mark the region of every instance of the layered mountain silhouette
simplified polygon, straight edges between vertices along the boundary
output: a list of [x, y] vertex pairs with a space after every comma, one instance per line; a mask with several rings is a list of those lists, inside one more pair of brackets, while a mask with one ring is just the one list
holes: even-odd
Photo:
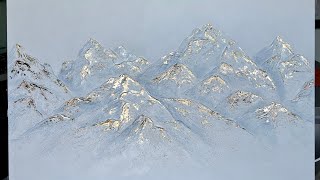
[[[238, 44], [211, 25], [206, 25], [193, 31], [176, 50], [152, 63], [141, 56], [136, 56], [122, 46], [106, 49], [97, 40], [90, 39], [83, 47], [75, 60], [63, 62], [59, 75], [55, 75], [50, 66], [29, 55], [21, 45], [16, 45], [9, 57], [9, 138], [12, 143], [12, 149], [18, 158], [24, 151], [17, 147], [22, 146], [41, 157], [53, 154], [60, 157], [67, 156], [73, 160], [93, 166], [101, 166], [106, 168], [106, 174], [116, 171], [120, 166], [125, 174], [133, 173], [140, 168], [153, 169], [174, 163], [219, 166], [215, 161], [225, 161], [238, 157], [248, 157], [258, 151], [282, 145], [289, 141], [295, 141], [294, 145], [308, 147], [314, 143], [307, 139], [312, 136], [312, 117], [307, 109], [313, 109], [313, 90], [314, 82], [310, 62], [301, 55], [295, 53], [291, 46], [279, 36], [269, 45], [252, 58], [243, 51]], [[303, 155], [303, 150], [294, 155]], [[263, 159], [263, 156], [251, 156]], [[86, 158], [97, 160], [86, 161]], [[16, 162], [20, 162], [17, 158], [13, 158]]]

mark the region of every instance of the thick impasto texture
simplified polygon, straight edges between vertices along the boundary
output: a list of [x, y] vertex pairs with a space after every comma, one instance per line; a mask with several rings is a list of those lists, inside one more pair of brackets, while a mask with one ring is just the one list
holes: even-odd
[[313, 127], [313, 64], [301, 55], [295, 53], [292, 47], [280, 37], [276, 37], [274, 41], [252, 58], [243, 51], [237, 43], [209, 24], [194, 30], [181, 44], [176, 50], [153, 62], [132, 54], [122, 46], [108, 50], [91, 38], [81, 49], [77, 59], [63, 63], [59, 74], [55, 75], [49, 64], [45, 64], [28, 54], [20, 44], [14, 47], [9, 57], [9, 113], [10, 169], [10, 179], [38, 180], [75, 179], [210, 179], [282, 180], [286, 179], [295, 180], [313, 178]]

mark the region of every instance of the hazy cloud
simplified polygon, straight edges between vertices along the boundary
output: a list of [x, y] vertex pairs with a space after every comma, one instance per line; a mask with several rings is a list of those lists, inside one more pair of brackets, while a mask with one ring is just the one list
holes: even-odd
[[123, 45], [136, 54], [144, 56], [152, 61], [177, 48], [182, 40], [196, 27], [200, 27], [204, 24], [211, 23], [237, 41], [245, 51], [252, 55], [268, 44], [278, 35], [282, 36], [293, 45], [296, 50], [311, 60], [314, 60], [314, 0], [308, 0], [224, 0], [115, 0], [92, 0], [88, 1], [68, 0], [9, 0], [8, 5], [8, 44], [9, 48], [18, 42], [22, 44], [36, 56], [43, 60], [52, 64], [55, 69], [59, 68], [63, 60], [75, 58], [82, 45], [91, 37], [95, 38], [108, 48]]

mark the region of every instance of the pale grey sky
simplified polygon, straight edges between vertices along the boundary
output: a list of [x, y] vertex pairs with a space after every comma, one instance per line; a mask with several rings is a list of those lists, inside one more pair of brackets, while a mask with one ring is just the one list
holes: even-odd
[[194, 28], [210, 23], [237, 41], [244, 50], [251, 56], [270, 43], [277, 35], [281, 35], [286, 40], [300, 53], [306, 56], [309, 60], [314, 60], [314, 0], [85, 0], [8, 0], [8, 45], [9, 49], [16, 43], [20, 43], [34, 55], [45, 62], [49, 62], [57, 72], [63, 60], [75, 58], [82, 45], [91, 37], [97, 40], [107, 48], [122, 45], [137, 55], [145, 57], [151, 61], [156, 60], [167, 53], [176, 49], [182, 40], [189, 35]]

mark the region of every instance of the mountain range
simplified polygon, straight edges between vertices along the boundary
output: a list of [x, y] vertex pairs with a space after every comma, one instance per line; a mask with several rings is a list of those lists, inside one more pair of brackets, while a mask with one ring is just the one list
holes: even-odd
[[[83, 47], [75, 60], [63, 63], [59, 74], [55, 75], [49, 64], [44, 63], [27, 53], [21, 45], [17, 44], [9, 56], [8, 67], [9, 121], [10, 161], [14, 162], [10, 167], [14, 178], [43, 179], [45, 175], [33, 171], [22, 161], [31, 160], [34, 166], [51, 175], [49, 179], [73, 179], [75, 170], [82, 169], [82, 179], [95, 176], [97, 180], [106, 175], [116, 178], [132, 176], [142, 177], [157, 174], [160, 180], [162, 169], [173, 170], [172, 174], [186, 178], [178, 169], [190, 168], [201, 175], [195, 168], [212, 167], [225, 169], [236, 168], [236, 164], [247, 161], [250, 168], [256, 168], [257, 173], [267, 168], [270, 174], [258, 179], [278, 179], [278, 167], [271, 164], [286, 161], [288, 166], [283, 177], [292, 177], [296, 179], [307, 176], [310, 170], [304, 165], [312, 159], [305, 158], [305, 153], [313, 147], [313, 104], [314, 85], [312, 63], [300, 54], [295, 53], [292, 47], [280, 37], [276, 37], [274, 41], [251, 58], [236, 42], [209, 24], [194, 30], [181, 44], [176, 50], [151, 63], [141, 56], [136, 56], [122, 46], [106, 49], [94, 39], [90, 39]], [[283, 161], [278, 157], [287, 146], [297, 151], [283, 155]], [[258, 175], [247, 174], [240, 167], [244, 179], [256, 179]], [[208, 177], [220, 177], [217, 173], [209, 173]], [[254, 167], [263, 161], [264, 166]], [[296, 172], [288, 171], [291, 169], [301, 169]], [[295, 164], [293, 158], [300, 162]]]

